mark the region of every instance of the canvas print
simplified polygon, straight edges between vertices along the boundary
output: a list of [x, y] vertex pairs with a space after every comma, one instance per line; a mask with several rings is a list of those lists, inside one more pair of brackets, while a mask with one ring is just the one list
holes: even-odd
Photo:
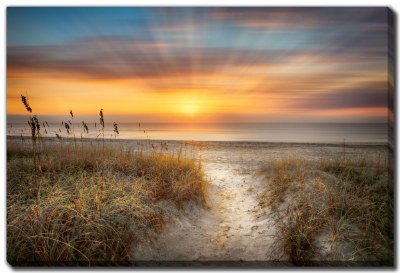
[[7, 217], [7, 261], [14, 266], [253, 266], [257, 267], [302, 266], [373, 266], [394, 267], [394, 138], [394, 24], [392, 11], [385, 7], [248, 7], [7, 7], [7, 79], [6, 87], [7, 141], [6, 181]]

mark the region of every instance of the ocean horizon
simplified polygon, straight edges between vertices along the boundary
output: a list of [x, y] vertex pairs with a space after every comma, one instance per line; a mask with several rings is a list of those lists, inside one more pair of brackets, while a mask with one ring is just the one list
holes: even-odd
[[[115, 134], [113, 124], [109, 122], [105, 124], [104, 136], [108, 139], [135, 139], [144, 140], [148, 139], [157, 140], [212, 141], [231, 141], [264, 142], [309, 143], [388, 143], [388, 123], [145, 123], [131, 122], [118, 123], [118, 128], [119, 134]], [[41, 129], [41, 135], [48, 137], [55, 137], [56, 133], [63, 137], [73, 137], [74, 133], [76, 138], [100, 138], [102, 133], [98, 123], [87, 123], [89, 130], [89, 134], [84, 133], [82, 122], [74, 121], [69, 135], [61, 122], [50, 122]], [[30, 130], [27, 122], [7, 122], [7, 135], [12, 136], [30, 136]]]

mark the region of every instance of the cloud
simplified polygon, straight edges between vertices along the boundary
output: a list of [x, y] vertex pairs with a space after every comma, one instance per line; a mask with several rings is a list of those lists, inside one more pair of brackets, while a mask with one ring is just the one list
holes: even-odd
[[333, 90], [328, 93], [322, 93], [309, 96], [300, 99], [291, 103], [294, 108], [321, 110], [322, 109], [337, 109], [360, 108], [380, 108], [388, 106], [388, 86], [386, 82], [370, 82], [351, 88], [346, 88]]
[[257, 50], [238, 50], [214, 49], [191, 47], [185, 45], [137, 41], [128, 39], [117, 39], [113, 37], [103, 37], [95, 38], [91, 37], [72, 44], [47, 46], [19, 46], [9, 47], [7, 53], [7, 68], [16, 74], [20, 70], [29, 70], [33, 72], [51, 74], [62, 77], [97, 79], [150, 79], [166, 77], [180, 77], [206, 75], [218, 72], [228, 64], [234, 67], [249, 66], [260, 66], [279, 63], [284, 58], [290, 58], [302, 53], [293, 51], [289, 53], [276, 51], [272, 52]]
[[370, 25], [386, 23], [387, 8], [348, 8], [350, 7], [342, 8], [329, 7], [323, 8], [315, 8], [311, 7], [303, 8], [274, 8], [276, 7], [268, 8], [253, 7], [243, 8], [217, 8], [212, 10], [210, 17], [216, 20], [220, 20], [235, 25], [249, 28], [262, 29], [278, 29], [282, 30], [286, 28], [291, 29], [317, 29], [327, 27], [353, 27], [357, 25]]
[[[236, 93], [277, 96], [284, 98], [304, 94], [308, 96], [330, 90], [337, 85], [352, 81], [357, 78], [365, 82], [372, 73], [383, 74], [387, 68], [387, 55], [386, 8], [218, 8], [200, 9], [182, 8], [168, 9], [142, 9], [149, 14], [141, 21], [123, 21], [118, 23], [133, 31], [132, 35], [125, 34], [84, 36], [67, 43], [55, 45], [29, 46], [7, 46], [7, 75], [9, 79], [26, 76], [56, 78], [71, 80], [136, 80], [153, 92], [168, 92], [172, 90], [181, 90], [200, 89], [212, 90], [225, 94]], [[334, 96], [330, 99], [334, 106], [339, 99]], [[325, 99], [317, 96], [310, 99], [317, 101]], [[150, 20], [153, 16], [158, 16], [154, 21]], [[369, 94], [373, 99], [374, 93]], [[273, 36], [269, 31], [273, 29]]]

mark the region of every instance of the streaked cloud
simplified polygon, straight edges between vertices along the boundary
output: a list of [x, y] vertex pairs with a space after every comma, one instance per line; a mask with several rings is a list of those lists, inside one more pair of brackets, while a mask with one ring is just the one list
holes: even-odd
[[370, 82], [363, 85], [347, 89], [345, 88], [334, 90], [328, 93], [322, 93], [313, 95], [302, 99], [293, 103], [294, 107], [306, 109], [337, 109], [360, 108], [380, 108], [388, 106], [387, 82]]
[[[380, 109], [387, 106], [386, 86], [387, 76], [387, 8], [75, 8], [9, 8], [7, 20], [7, 95], [11, 102], [18, 96], [23, 82], [35, 81], [36, 85], [51, 86], [73, 82], [74, 89], [86, 90], [88, 83], [100, 82], [113, 87], [113, 96], [119, 92], [125, 96], [142, 94], [144, 101], [171, 98], [175, 98], [176, 102], [169, 100], [170, 108], [165, 107], [166, 112], [178, 105], [197, 99], [205, 112], [217, 114], [222, 118], [234, 115], [239, 108], [254, 106], [247, 110], [249, 115], [257, 114], [260, 119], [277, 114], [281, 111], [287, 113], [289, 108], [315, 110], [328, 109], [340, 111], [344, 109], [352, 116], [350, 109]], [[52, 96], [50, 92], [36, 91], [30, 97]], [[102, 93], [102, 98], [95, 98], [101, 101], [107, 101], [107, 95]], [[131, 107], [136, 115], [141, 107]], [[17, 109], [8, 107], [12, 113], [19, 113]], [[37, 39], [32, 43], [33, 33]]]

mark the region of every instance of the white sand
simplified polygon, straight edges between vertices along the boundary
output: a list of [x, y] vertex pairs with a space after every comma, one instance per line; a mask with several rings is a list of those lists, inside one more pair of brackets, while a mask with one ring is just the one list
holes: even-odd
[[[298, 157], [310, 160], [318, 160], [322, 158], [332, 158], [343, 153], [343, 147], [335, 145], [278, 144], [213, 142], [196, 144], [192, 147], [187, 148], [187, 156], [192, 154], [197, 158], [201, 157], [204, 170], [210, 181], [208, 205], [209, 209], [205, 210], [194, 204], [187, 205], [183, 211], [173, 210], [172, 220], [152, 243], [144, 243], [134, 248], [134, 257], [136, 261], [267, 261], [288, 260], [276, 244], [274, 235], [276, 231], [273, 220], [268, 216], [268, 211], [258, 209], [257, 195], [261, 190], [263, 177], [254, 175], [255, 170], [271, 161], [291, 157]], [[369, 155], [387, 160], [387, 147], [379, 146], [362, 146], [346, 147], [346, 157]], [[182, 144], [169, 142], [170, 152], [176, 152]], [[172, 208], [172, 205], [165, 202], [163, 206]]]

